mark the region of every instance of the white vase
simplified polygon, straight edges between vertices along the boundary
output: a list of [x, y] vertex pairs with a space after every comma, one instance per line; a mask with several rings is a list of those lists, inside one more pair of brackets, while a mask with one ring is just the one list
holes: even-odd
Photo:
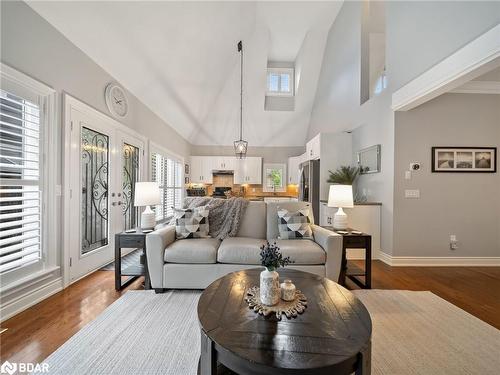
[[260, 273], [260, 298], [261, 302], [265, 305], [271, 306], [277, 304], [280, 299], [280, 295], [279, 274], [275, 271], [270, 271], [266, 269]]

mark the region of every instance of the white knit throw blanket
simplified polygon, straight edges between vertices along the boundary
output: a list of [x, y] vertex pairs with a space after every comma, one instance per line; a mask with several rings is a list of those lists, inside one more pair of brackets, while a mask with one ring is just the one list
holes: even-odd
[[243, 198], [232, 197], [228, 199], [224, 199], [200, 197], [186, 197], [184, 203], [184, 208], [193, 208], [208, 205], [209, 211], [209, 233], [212, 238], [216, 238], [222, 240], [227, 237], [233, 237], [237, 234], [242, 216], [249, 202]]

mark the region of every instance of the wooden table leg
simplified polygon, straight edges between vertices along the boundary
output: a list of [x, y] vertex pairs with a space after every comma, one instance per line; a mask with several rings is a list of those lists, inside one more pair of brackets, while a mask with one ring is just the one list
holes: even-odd
[[365, 272], [365, 283], [366, 289], [371, 289], [371, 270], [372, 254], [371, 241], [371, 237], [367, 237], [366, 240], [366, 245]]
[[120, 292], [121, 288], [121, 257], [120, 240], [118, 235], [115, 235], [115, 290]]
[[346, 249], [344, 245], [342, 245], [342, 254], [341, 265], [341, 269], [339, 277], [339, 284], [343, 286], [345, 286], [346, 282], [347, 261], [346, 254]]
[[201, 330], [201, 352], [200, 359], [198, 375], [217, 375], [217, 364], [216, 353], [214, 347], [213, 341], [205, 334], [203, 330]]
[[370, 375], [371, 373], [371, 339], [358, 355], [358, 366], [356, 370], [355, 375]]
[[150, 280], [149, 274], [147, 257], [146, 248], [146, 244], [144, 244], [144, 269], [145, 281], [144, 286], [145, 290], [147, 290], [151, 289]]

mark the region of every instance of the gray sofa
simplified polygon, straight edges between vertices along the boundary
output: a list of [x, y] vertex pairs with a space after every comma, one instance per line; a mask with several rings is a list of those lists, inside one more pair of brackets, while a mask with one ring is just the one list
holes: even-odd
[[[231, 272], [260, 266], [260, 247], [265, 241], [276, 242], [284, 256], [289, 256], [295, 263], [287, 267], [317, 274], [338, 282], [342, 255], [342, 236], [313, 224], [314, 241], [306, 239], [282, 240], [278, 239], [278, 227], [277, 206], [293, 211], [310, 205], [305, 202], [290, 202], [270, 203], [251, 201], [245, 211], [236, 237], [229, 237], [221, 241], [211, 238], [175, 240], [175, 226], [165, 226], [147, 235], [146, 239], [148, 267], [152, 288], [161, 293], [165, 288], [188, 289], [203, 289], [220, 277]], [[313, 222], [312, 209], [309, 214]]]

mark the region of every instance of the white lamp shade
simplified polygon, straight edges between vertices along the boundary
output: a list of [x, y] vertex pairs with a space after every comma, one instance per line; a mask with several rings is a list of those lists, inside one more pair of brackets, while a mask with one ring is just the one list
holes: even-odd
[[156, 182], [135, 182], [135, 189], [134, 206], [142, 206], [157, 205], [161, 203], [160, 191], [159, 186]]
[[330, 185], [328, 204], [329, 207], [350, 208], [354, 206], [353, 202], [353, 198], [352, 185]]

